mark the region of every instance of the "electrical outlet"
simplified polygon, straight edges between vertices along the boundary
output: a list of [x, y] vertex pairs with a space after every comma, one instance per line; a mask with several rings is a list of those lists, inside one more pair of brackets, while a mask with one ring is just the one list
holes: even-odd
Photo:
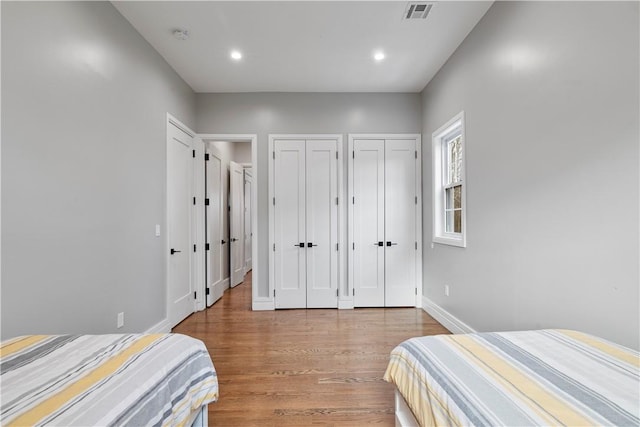
[[124, 312], [121, 312], [117, 314], [117, 328], [122, 328], [124, 325]]
[[449, 297], [448, 296], [450, 295], [450, 289], [449, 285], [444, 285], [444, 292], [445, 296]]

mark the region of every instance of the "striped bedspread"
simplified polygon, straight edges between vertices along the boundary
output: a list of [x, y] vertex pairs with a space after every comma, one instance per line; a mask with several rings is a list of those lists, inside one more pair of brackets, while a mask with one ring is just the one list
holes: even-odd
[[118, 425], [136, 426], [157, 425], [182, 425], [190, 423], [202, 406], [218, 399], [217, 377], [209, 354], [201, 341], [182, 335], [174, 334], [136, 335], [114, 335], [23, 336], [0, 343], [0, 423], [4, 426], [54, 425], [59, 426], [95, 426]]
[[539, 330], [514, 332], [447, 335], [413, 338], [402, 343], [392, 351], [389, 363], [384, 379], [394, 383], [421, 425], [532, 426], [548, 425], [585, 426], [605, 425], [624, 426], [640, 426], [640, 360], [637, 352], [584, 333], [565, 330]]

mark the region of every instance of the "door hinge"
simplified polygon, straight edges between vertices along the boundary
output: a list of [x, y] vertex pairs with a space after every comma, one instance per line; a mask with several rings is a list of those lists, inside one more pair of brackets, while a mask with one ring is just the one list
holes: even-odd
[[355, 250], [355, 243], [352, 243], [352, 249]]
[[275, 161], [275, 151], [273, 151], [272, 153], [272, 157]]
[[210, 289], [208, 286], [206, 289], [206, 295], [210, 295]]
[[274, 288], [273, 293], [274, 299], [276, 295], [276, 290]]
[[339, 203], [339, 199], [340, 198], [336, 197], [336, 205], [340, 204]]
[[210, 159], [209, 154], [207, 153], [205, 153], [205, 161], [209, 161]]
[[416, 195], [415, 197], [415, 202], [416, 206], [418, 202], [418, 199]]
[[336, 158], [338, 161], [338, 153], [336, 150]]
[[194, 291], [194, 299], [197, 299], [197, 292]]
[[337, 242], [336, 247], [336, 251], [340, 250], [339, 249], [339, 245]]
[[355, 198], [353, 195], [352, 200], [352, 204], [355, 204]]
[[194, 243], [193, 248], [193, 252], [196, 252], [196, 246]]
[[415, 288], [415, 295], [418, 295], [418, 290], [419, 289]]
[[210, 203], [210, 199], [209, 198], [205, 198], [205, 204], [207, 207]]
[[272, 202], [273, 206], [275, 206], [275, 197], [273, 197]]
[[336, 296], [339, 297], [339, 289], [336, 289]]
[[193, 197], [193, 205], [196, 205], [196, 197]]
[[205, 245], [205, 250], [208, 250], [206, 251], [210, 250], [210, 245], [211, 244], [207, 243]]
[[275, 244], [273, 244], [273, 250], [275, 253]]
[[355, 159], [355, 151], [352, 151], [352, 159]]
[[192, 150], [192, 157], [195, 158], [196, 156], [196, 151], [194, 150]]
[[417, 153], [417, 149], [415, 152], [415, 158], [417, 159], [418, 158]]
[[355, 296], [355, 288], [353, 288], [352, 291], [352, 296]]
[[417, 240], [415, 243], [415, 250], [417, 250], [418, 249]]

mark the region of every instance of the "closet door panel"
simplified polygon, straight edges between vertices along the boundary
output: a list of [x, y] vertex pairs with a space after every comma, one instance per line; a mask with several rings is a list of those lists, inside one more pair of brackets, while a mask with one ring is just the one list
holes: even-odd
[[416, 243], [417, 239], [416, 214], [416, 141], [412, 140], [386, 140], [385, 145], [385, 303], [386, 307], [397, 306], [415, 306], [416, 270]]
[[274, 214], [274, 237], [275, 249], [274, 253], [275, 301], [276, 308], [306, 308], [306, 265], [305, 254], [308, 249], [299, 247], [299, 243], [306, 243], [305, 199], [305, 140], [276, 140], [274, 144], [275, 155], [274, 168], [274, 193], [275, 199]]
[[337, 142], [332, 140], [307, 140], [306, 145], [306, 234], [307, 238], [306, 259], [307, 308], [337, 308], [338, 267], [338, 208], [336, 201], [338, 196], [337, 179]]
[[355, 245], [353, 256], [354, 307], [383, 307], [385, 303], [384, 298], [384, 264], [385, 246], [378, 246], [378, 242], [384, 242], [384, 208], [385, 204], [384, 195], [384, 159], [385, 155], [384, 140], [354, 140], [353, 176], [353, 241]]

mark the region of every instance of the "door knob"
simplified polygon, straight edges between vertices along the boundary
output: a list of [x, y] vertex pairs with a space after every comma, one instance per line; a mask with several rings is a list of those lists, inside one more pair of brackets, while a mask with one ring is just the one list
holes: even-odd
[[172, 248], [170, 250], [170, 254], [172, 255], [176, 253], [180, 253], [181, 252], [180, 250], [176, 250]]
[[387, 241], [386, 244], [386, 246], [390, 246], [397, 245], [397, 243], [393, 243], [389, 241]]
[[223, 245], [227, 242], [225, 240], [221, 240], [221, 244]]
[[310, 242], [308, 244], [307, 242], [307, 247], [309, 248], [318, 246], [319, 245], [313, 244]]
[[233, 238], [231, 238], [230, 241], [233, 242], [237, 241], [239, 239]]

